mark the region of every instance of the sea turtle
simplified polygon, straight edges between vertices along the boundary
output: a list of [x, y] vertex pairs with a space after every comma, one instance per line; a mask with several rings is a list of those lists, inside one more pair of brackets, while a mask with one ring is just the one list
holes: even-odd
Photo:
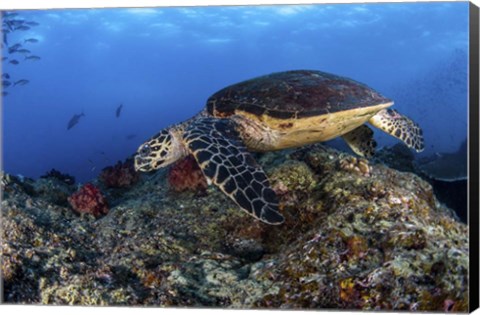
[[394, 103], [367, 86], [350, 79], [319, 71], [296, 70], [269, 74], [229, 86], [213, 94], [208, 100], [205, 108], [193, 118], [166, 128], [140, 146], [135, 157], [135, 169], [141, 171], [149, 171], [164, 167], [189, 154], [194, 156], [209, 184], [213, 183], [250, 215], [268, 224], [281, 224], [284, 219], [278, 210], [278, 201], [263, 170], [248, 151], [262, 152], [302, 146], [308, 144], [325, 141], [341, 136], [356, 154], [366, 157], [373, 155], [376, 144], [373, 138], [373, 131], [367, 126], [366, 122], [401, 140], [409, 147], [419, 151], [424, 149], [422, 131], [415, 122], [389, 108]]

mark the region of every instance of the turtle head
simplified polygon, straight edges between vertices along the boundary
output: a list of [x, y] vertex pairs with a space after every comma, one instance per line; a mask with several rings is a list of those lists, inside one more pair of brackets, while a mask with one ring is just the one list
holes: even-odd
[[135, 156], [135, 170], [146, 172], [158, 169], [166, 166], [176, 161], [186, 155], [186, 150], [178, 136], [169, 129], [165, 129], [143, 144], [139, 147]]

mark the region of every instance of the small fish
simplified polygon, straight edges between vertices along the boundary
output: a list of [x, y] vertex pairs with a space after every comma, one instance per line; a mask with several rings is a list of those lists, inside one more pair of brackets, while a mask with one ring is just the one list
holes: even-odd
[[96, 166], [95, 166], [93, 161], [90, 159], [88, 159], [88, 161], [91, 165], [92, 163], [91, 171], [93, 172], [96, 168]]
[[41, 25], [37, 22], [33, 21], [28, 21], [24, 23], [31, 26], [36, 26]]
[[30, 30], [30, 27], [23, 25], [16, 27], [15, 30], [21, 30], [25, 31], [26, 30]]
[[3, 73], [2, 76], [2, 78], [9, 79], [10, 79], [10, 75], [7, 73]]
[[31, 56], [27, 56], [23, 59], [28, 60], [32, 60], [34, 61], [42, 59], [38, 56], [32, 55]]
[[2, 57], [2, 61], [4, 61], [8, 59], [8, 57]]
[[14, 26], [20, 26], [26, 21], [22, 20], [17, 20], [13, 19], [15, 20], [7, 20], [7, 24], [8, 23]]
[[14, 52], [23, 53], [30, 53], [31, 51], [27, 49], [19, 49], [21, 50], [17, 50]]
[[71, 129], [73, 127], [77, 124], [79, 123], [79, 119], [83, 116], [85, 116], [86, 115], [82, 112], [83, 113], [79, 114], [80, 115], [74, 114], [70, 120], [67, 125], [67, 130]]
[[7, 31], [8, 30], [2, 30], [3, 36], [3, 43], [8, 46]]
[[39, 40], [35, 38], [28, 38], [30, 39], [26, 39], [24, 40], [25, 44], [27, 42], [31, 43], [35, 43], [39, 42]]
[[8, 20], [6, 20], [5, 23], [8, 28], [9, 31], [13, 31], [12, 25], [10, 24]]
[[2, 91], [2, 96], [7, 96], [8, 94], [8, 92], [4, 91]]
[[9, 87], [11, 84], [11, 82], [6, 80], [2, 80], [2, 86], [5, 87]]
[[18, 44], [15, 44], [9, 47], [9, 49], [15, 50], [21, 47], [22, 45], [20, 43], [16, 43]]
[[126, 139], [129, 140], [133, 139], [138, 135], [134, 134], [130, 134], [126, 136]]
[[2, 24], [3, 27], [8, 28], [9, 31], [13, 32], [15, 28], [15, 26], [18, 26], [22, 24], [18, 24], [18, 21], [20, 20], [4, 20]]
[[19, 85], [24, 85], [30, 82], [28, 81], [30, 80], [23, 79], [16, 81], [14, 84], [14, 86]]
[[14, 17], [18, 15], [18, 13], [12, 12], [3, 12], [2, 15], [5, 18], [10, 18]]
[[16, 65], [20, 64], [19, 63], [17, 60], [13, 59], [14, 60], [10, 60], [9, 63]]
[[123, 108], [123, 104], [119, 104], [121, 105], [116, 109], [116, 117], [118, 118], [120, 116], [122, 108]]

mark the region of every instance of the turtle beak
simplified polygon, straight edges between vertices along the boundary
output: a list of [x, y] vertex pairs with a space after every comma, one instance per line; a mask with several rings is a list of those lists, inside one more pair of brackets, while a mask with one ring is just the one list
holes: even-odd
[[134, 159], [134, 166], [136, 171], [148, 172], [152, 170], [151, 161], [152, 160], [143, 157], [139, 154], [137, 154]]

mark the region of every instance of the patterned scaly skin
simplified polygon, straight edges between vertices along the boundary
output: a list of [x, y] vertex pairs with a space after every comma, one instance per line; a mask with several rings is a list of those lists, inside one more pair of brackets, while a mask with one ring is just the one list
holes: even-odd
[[236, 128], [237, 126], [233, 119], [221, 119], [208, 116], [204, 110], [192, 119], [165, 129], [144, 144], [139, 147], [138, 153], [135, 157], [135, 167], [137, 171], [149, 171], [164, 167], [191, 153], [195, 158], [207, 180], [218, 187], [239, 206], [249, 214], [262, 221], [269, 224], [281, 224], [284, 220], [278, 209], [278, 201], [275, 193], [270, 187], [268, 179], [262, 169], [247, 150]]
[[184, 136], [185, 142], [197, 161], [205, 176], [209, 179], [244, 210], [249, 214], [262, 221], [269, 224], [281, 224], [284, 219], [278, 211], [278, 201], [275, 193], [270, 187], [268, 179], [264, 172], [244, 146], [232, 120], [228, 119], [204, 118], [195, 121], [187, 127]]
[[424, 145], [423, 132], [419, 125], [404, 115], [393, 109], [385, 109], [380, 111], [369, 120], [372, 125], [397, 138], [401, 140], [410, 148], [414, 148], [418, 153], [424, 150]]

